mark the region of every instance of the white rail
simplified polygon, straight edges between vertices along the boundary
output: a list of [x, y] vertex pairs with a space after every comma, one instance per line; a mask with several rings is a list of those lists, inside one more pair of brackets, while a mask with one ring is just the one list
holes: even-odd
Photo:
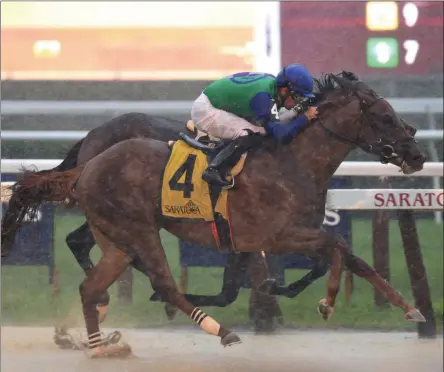
[[[439, 211], [442, 211], [444, 207], [444, 194], [443, 189], [330, 189], [327, 194], [326, 209], [337, 211], [340, 210], [376, 210], [380, 209], [389, 210], [397, 209]], [[1, 182], [1, 202], [9, 202], [12, 192], [10, 187], [15, 182]]]
[[[77, 141], [85, 137], [90, 132], [86, 131], [42, 131], [26, 131], [10, 130], [6, 130], [1, 132], [1, 140], [48, 140], [52, 141], [63, 140], [68, 140]], [[444, 134], [444, 130], [434, 129], [436, 130], [421, 130], [417, 131], [415, 138], [419, 140], [443, 140]]]
[[419, 210], [442, 211], [444, 207], [444, 194], [443, 189], [346, 189], [333, 189], [328, 191], [327, 198], [327, 208], [334, 210], [352, 210], [405, 209]]
[[[377, 162], [343, 162], [335, 173], [336, 176], [384, 176], [399, 177], [397, 176], [407, 177], [411, 176], [416, 177], [443, 177], [443, 162], [431, 162], [425, 163], [423, 170], [410, 175], [405, 175], [399, 171], [399, 168], [390, 164], [385, 165]], [[35, 168], [39, 170], [49, 169], [53, 168], [62, 162], [62, 159], [1, 159], [1, 173], [19, 173], [22, 167], [27, 168]]]
[[58, 115], [69, 116], [88, 115], [92, 116], [103, 115], [116, 115], [131, 112], [138, 112], [156, 115], [178, 115], [186, 113], [189, 114], [191, 109], [192, 101], [14, 101], [5, 100], [1, 102], [1, 114], [13, 116], [20, 115]]
[[385, 165], [378, 162], [361, 162], [358, 161], [354, 162], [343, 162], [335, 173], [336, 176], [385, 176], [396, 177], [400, 176], [405, 177], [443, 177], [443, 162], [431, 162], [425, 163], [422, 171], [416, 172], [410, 175], [404, 175], [399, 168], [391, 164], [387, 164]]
[[[66, 116], [89, 115], [102, 115], [106, 114], [113, 115], [121, 114], [131, 112], [141, 112], [156, 115], [172, 115], [189, 114], [191, 109], [192, 101], [185, 101], [181, 100], [173, 101], [68, 101], [25, 101], [5, 100], [1, 102], [1, 115], [62, 115]], [[393, 106], [394, 110], [402, 114], [413, 113], [423, 113], [427, 112], [436, 113], [443, 113], [443, 102], [442, 98], [429, 98], [388, 98], [387, 101]]]

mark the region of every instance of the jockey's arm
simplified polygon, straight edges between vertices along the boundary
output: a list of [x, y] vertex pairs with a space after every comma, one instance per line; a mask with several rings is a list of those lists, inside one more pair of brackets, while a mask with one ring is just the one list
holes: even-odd
[[279, 113], [279, 120], [281, 124], [286, 124], [290, 122], [292, 120], [298, 115], [296, 111], [295, 110], [291, 110], [283, 109], [284, 111]]
[[255, 112], [254, 124], [260, 126], [264, 126], [268, 121], [273, 120], [279, 123], [279, 113], [277, 107], [268, 93], [264, 92], [260, 92], [254, 96], [250, 103], [250, 108]]
[[251, 101], [250, 106], [256, 114], [256, 123], [263, 126], [268, 135], [272, 136], [281, 141], [287, 143], [297, 136], [300, 132], [308, 126], [309, 120], [306, 115], [301, 115], [293, 119], [287, 124], [281, 124], [277, 108], [270, 96], [266, 93], [259, 93]]
[[267, 133], [268, 134], [285, 143], [289, 142], [294, 138], [304, 129], [308, 126], [309, 122], [308, 116], [301, 115], [296, 118], [287, 124], [283, 124], [276, 122], [270, 121], [264, 125], [264, 128]]

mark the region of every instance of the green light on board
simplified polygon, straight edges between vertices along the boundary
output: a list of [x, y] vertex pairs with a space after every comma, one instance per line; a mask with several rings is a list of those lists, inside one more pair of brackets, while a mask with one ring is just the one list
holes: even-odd
[[398, 41], [394, 38], [369, 38], [367, 41], [367, 65], [374, 68], [394, 68], [398, 66], [399, 59], [398, 52]]

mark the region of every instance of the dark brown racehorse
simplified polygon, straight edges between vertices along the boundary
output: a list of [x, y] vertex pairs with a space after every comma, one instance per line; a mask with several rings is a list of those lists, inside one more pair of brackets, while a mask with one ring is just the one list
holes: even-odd
[[[405, 319], [417, 322], [425, 321], [424, 317], [366, 263], [351, 252], [342, 236], [324, 231], [321, 226], [324, 217], [328, 182], [336, 170], [352, 149], [358, 148], [399, 165], [404, 173], [411, 173], [422, 169], [425, 158], [415, 141], [387, 101], [350, 73], [343, 72], [342, 76], [329, 74], [322, 82], [321, 89], [325, 96], [319, 107], [320, 117], [291, 143], [274, 149], [250, 154], [249, 160], [237, 181], [238, 189], [229, 192], [229, 206], [234, 238], [238, 252], [257, 252], [261, 250], [274, 254], [296, 252], [315, 257], [324, 256], [331, 264], [326, 297], [319, 302], [318, 310], [324, 319], [329, 319], [338, 293], [343, 264], [355, 274], [365, 279], [386, 296], [390, 303], [403, 311]], [[186, 313], [206, 331], [220, 337], [222, 345], [229, 345], [240, 341], [239, 337], [191, 304], [177, 289], [168, 266], [159, 233], [161, 227], [182, 239], [204, 245], [214, 245], [210, 223], [191, 223], [166, 220], [159, 214], [159, 205], [161, 174], [170, 150], [164, 142], [148, 139], [132, 139], [118, 143], [92, 159], [87, 164], [68, 171], [40, 174], [26, 171], [15, 189], [17, 194], [32, 193], [35, 202], [74, 200], [83, 209], [96, 240], [104, 256], [80, 286], [83, 309], [92, 354], [98, 356], [106, 355], [111, 351], [104, 347], [95, 306], [99, 297], [123, 272], [135, 256], [139, 257], [148, 269], [152, 286], [164, 299]]]
[[[133, 138], [150, 138], [166, 142], [172, 139], [179, 139], [179, 134], [184, 128], [184, 124], [179, 121], [167, 118], [155, 116], [150, 116], [140, 113], [129, 113], [114, 118], [100, 126], [90, 131], [86, 137], [74, 145], [69, 151], [63, 162], [53, 169], [39, 172], [41, 174], [68, 170], [86, 162], [110, 147], [122, 141]], [[229, 254], [224, 274], [222, 289], [220, 293], [214, 296], [188, 295], [191, 302], [197, 306], [214, 306], [225, 307], [235, 301], [243, 282], [245, 274], [248, 268], [253, 280], [250, 303], [254, 305], [251, 309], [256, 332], [269, 332], [274, 330], [277, 323], [282, 323], [282, 313], [275, 297], [257, 292], [258, 287], [268, 276], [268, 271], [265, 259], [259, 253]], [[2, 255], [7, 254], [12, 248], [14, 237], [22, 222], [24, 216], [34, 211], [32, 199], [24, 195], [17, 196], [13, 193], [2, 219]], [[66, 243], [87, 276], [94, 266], [90, 256], [90, 252], [96, 243], [87, 222], [66, 236]], [[298, 291], [293, 291], [292, 295], [299, 293], [317, 278], [323, 275], [326, 271], [326, 265], [321, 261], [315, 263], [312, 272], [296, 284]], [[109, 295], [107, 291], [100, 297], [98, 305], [102, 321], [105, 317], [109, 300]], [[134, 268], [143, 273], [148, 272], [141, 260], [137, 257], [130, 263]], [[166, 306], [167, 314], [171, 318], [174, 314], [174, 310]], [[158, 298], [153, 295], [153, 301]]]

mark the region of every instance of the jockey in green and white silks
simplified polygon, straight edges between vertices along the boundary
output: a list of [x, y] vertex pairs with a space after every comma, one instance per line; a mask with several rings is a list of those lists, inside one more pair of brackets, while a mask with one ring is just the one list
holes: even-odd
[[[303, 65], [293, 64], [282, 69], [276, 77], [270, 74], [251, 72], [242, 72], [218, 80], [209, 85], [196, 100], [192, 106], [191, 117], [200, 130], [214, 138], [223, 139], [235, 139], [227, 147], [223, 149], [209, 165], [208, 169], [204, 172], [203, 177], [207, 182], [228, 186], [227, 182], [220, 173], [222, 168], [238, 160], [241, 154], [253, 146], [248, 131], [274, 137], [283, 142], [289, 142], [309, 124], [310, 120], [316, 117], [317, 113], [316, 108], [311, 107], [302, 115], [294, 108], [303, 101], [313, 97], [313, 78]], [[283, 106], [289, 111], [279, 117], [279, 111]]]

